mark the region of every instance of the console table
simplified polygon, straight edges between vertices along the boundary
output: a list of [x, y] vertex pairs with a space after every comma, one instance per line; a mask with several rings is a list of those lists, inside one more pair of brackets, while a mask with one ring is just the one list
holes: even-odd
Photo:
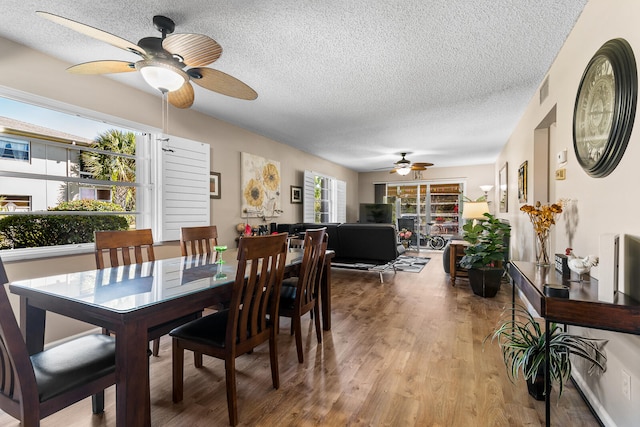
[[[549, 331], [551, 322], [632, 334], [640, 335], [640, 302], [635, 300], [620, 292], [616, 293], [614, 303], [606, 303], [598, 300], [598, 287], [597, 280], [592, 278], [590, 282], [576, 283], [563, 279], [561, 274], [552, 266], [542, 267], [531, 262], [511, 261], [508, 265], [508, 271], [513, 285], [512, 304], [515, 304], [515, 288], [519, 288], [534, 309], [545, 319], [546, 341], [546, 359], [549, 355]], [[569, 298], [547, 297], [544, 292], [544, 284], [569, 286]], [[551, 388], [549, 373], [545, 371], [545, 409], [546, 425], [550, 427], [550, 401], [549, 396]]]

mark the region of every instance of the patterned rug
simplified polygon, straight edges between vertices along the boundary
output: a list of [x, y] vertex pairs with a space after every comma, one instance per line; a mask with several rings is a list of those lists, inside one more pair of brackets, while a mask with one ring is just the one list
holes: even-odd
[[394, 263], [394, 266], [397, 271], [402, 271], [415, 273], [419, 273], [430, 260], [430, 258], [422, 257], [417, 257], [405, 255], [400, 255]]

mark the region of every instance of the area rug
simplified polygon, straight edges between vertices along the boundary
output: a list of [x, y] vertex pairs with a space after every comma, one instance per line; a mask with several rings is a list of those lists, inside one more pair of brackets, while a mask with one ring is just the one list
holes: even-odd
[[402, 271], [415, 273], [419, 273], [430, 260], [430, 258], [422, 257], [417, 257], [404, 255], [400, 255], [395, 261], [393, 265], [394, 265], [396, 271]]

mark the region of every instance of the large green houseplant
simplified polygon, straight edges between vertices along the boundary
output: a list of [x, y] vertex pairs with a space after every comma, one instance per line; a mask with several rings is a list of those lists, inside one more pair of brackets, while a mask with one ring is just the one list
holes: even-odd
[[485, 219], [466, 223], [463, 227], [463, 239], [471, 244], [465, 248], [465, 254], [460, 261], [460, 265], [468, 270], [470, 286], [475, 294], [484, 297], [494, 297], [499, 290], [507, 258], [510, 233], [510, 225], [502, 221], [489, 213], [484, 213]]
[[[529, 394], [538, 400], [544, 400], [544, 380], [546, 335], [539, 324], [526, 308], [520, 305], [515, 305], [504, 310], [499, 323], [495, 330], [485, 338], [497, 342], [500, 347], [510, 380], [514, 383], [521, 372], [527, 382]], [[549, 360], [549, 371], [552, 384], [558, 384], [559, 388], [558, 395], [562, 394], [566, 381], [570, 378], [572, 366], [570, 355], [580, 357], [588, 362], [590, 375], [595, 369], [603, 371], [606, 369], [606, 356], [602, 349], [606, 341], [567, 333], [557, 324], [551, 322], [551, 334]]]

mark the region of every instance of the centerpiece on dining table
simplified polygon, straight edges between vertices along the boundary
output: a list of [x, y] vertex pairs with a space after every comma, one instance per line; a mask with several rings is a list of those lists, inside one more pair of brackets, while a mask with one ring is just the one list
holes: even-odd
[[225, 245], [216, 245], [218, 246], [214, 246], [214, 250], [215, 250], [217, 254], [216, 259], [216, 263], [220, 265], [226, 263], [224, 262], [222, 254], [227, 250], [227, 246]]

